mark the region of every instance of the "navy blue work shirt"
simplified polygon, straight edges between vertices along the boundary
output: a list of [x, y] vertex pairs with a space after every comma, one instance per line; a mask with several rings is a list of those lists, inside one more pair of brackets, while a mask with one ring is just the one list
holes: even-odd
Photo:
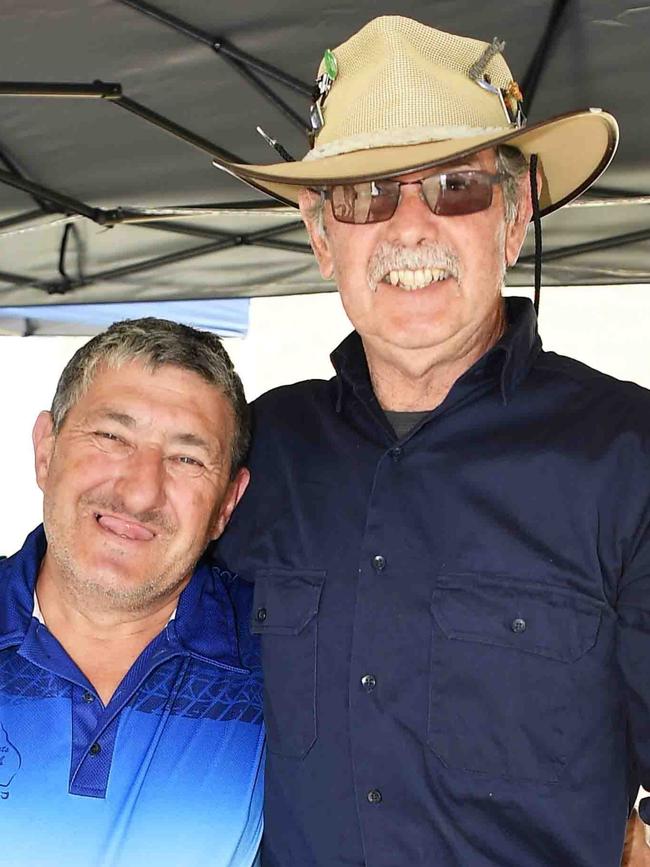
[[264, 867], [615, 867], [620, 863], [625, 822], [640, 781], [650, 786], [650, 393], [541, 348], [533, 307], [526, 299], [509, 299], [506, 336], [457, 381], [444, 401], [399, 442], [373, 394], [360, 337], [351, 334], [333, 354], [336, 377], [277, 389], [256, 401], [251, 485], [222, 540], [220, 557], [255, 582], [252, 629], [262, 636], [268, 755]]

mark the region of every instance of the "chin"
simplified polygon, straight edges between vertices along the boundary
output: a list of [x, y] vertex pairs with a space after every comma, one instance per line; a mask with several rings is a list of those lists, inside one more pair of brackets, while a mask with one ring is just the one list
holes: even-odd
[[409, 350], [415, 350], [428, 349], [442, 344], [452, 336], [453, 331], [448, 324], [435, 326], [430, 323], [417, 322], [407, 324], [395, 324], [385, 336], [385, 341], [397, 348]]
[[98, 586], [109, 588], [123, 589], [136, 586], [142, 582], [143, 571], [126, 571], [123, 564], [103, 557], [87, 561], [84, 565], [84, 571], [92, 583]]
[[102, 549], [80, 553], [77, 561], [78, 570], [97, 577], [101, 581], [105, 580], [107, 583], [122, 584], [126, 586], [131, 586], [142, 581], [142, 577], [156, 572], [151, 563], [117, 548], [106, 547]]

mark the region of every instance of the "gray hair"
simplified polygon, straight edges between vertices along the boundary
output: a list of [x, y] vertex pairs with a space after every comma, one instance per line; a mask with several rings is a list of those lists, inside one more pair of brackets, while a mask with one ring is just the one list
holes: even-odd
[[142, 362], [147, 370], [154, 372], [162, 366], [169, 365], [198, 374], [204, 381], [218, 389], [230, 403], [233, 411], [235, 429], [231, 447], [231, 478], [235, 476], [246, 456], [250, 440], [250, 418], [242, 384], [229, 356], [217, 335], [168, 320], [148, 317], [114, 323], [105, 331], [95, 336], [75, 353], [64, 369], [57, 386], [51, 408], [54, 433], [58, 434], [70, 409], [85, 395], [100, 367], [118, 368], [128, 362], [136, 360]]
[[496, 147], [496, 170], [506, 176], [503, 181], [503, 194], [505, 210], [506, 222], [511, 223], [517, 218], [520, 198], [520, 187], [522, 179], [528, 172], [529, 165], [526, 157], [515, 147], [508, 145], [500, 145]]
[[[515, 220], [518, 212], [521, 180], [528, 171], [528, 162], [526, 157], [515, 147], [508, 145], [500, 145], [495, 148], [497, 172], [504, 174], [503, 187], [503, 194], [506, 220], [509, 224]], [[321, 192], [318, 196], [309, 206], [307, 212], [307, 219], [312, 222], [317, 233], [322, 236], [325, 232], [324, 218], [325, 194]]]

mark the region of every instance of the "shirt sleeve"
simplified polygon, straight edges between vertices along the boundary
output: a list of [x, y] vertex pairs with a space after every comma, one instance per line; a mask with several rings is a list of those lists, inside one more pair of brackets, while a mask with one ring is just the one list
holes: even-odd
[[[618, 659], [623, 678], [627, 714], [628, 734], [631, 741], [632, 761], [638, 782], [646, 789], [650, 789], [650, 504], [646, 516], [634, 538], [629, 539], [626, 547], [632, 552], [624, 568], [620, 583], [617, 606], [618, 620]], [[639, 812], [644, 822], [650, 825], [650, 797], [640, 801]]]

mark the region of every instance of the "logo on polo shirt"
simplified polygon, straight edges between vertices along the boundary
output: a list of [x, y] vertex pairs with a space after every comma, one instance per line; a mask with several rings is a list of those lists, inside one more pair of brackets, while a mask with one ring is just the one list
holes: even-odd
[[22, 762], [20, 753], [10, 740], [7, 731], [0, 722], [0, 799], [5, 800], [9, 797], [9, 787], [13, 780], [16, 773], [20, 768]]

